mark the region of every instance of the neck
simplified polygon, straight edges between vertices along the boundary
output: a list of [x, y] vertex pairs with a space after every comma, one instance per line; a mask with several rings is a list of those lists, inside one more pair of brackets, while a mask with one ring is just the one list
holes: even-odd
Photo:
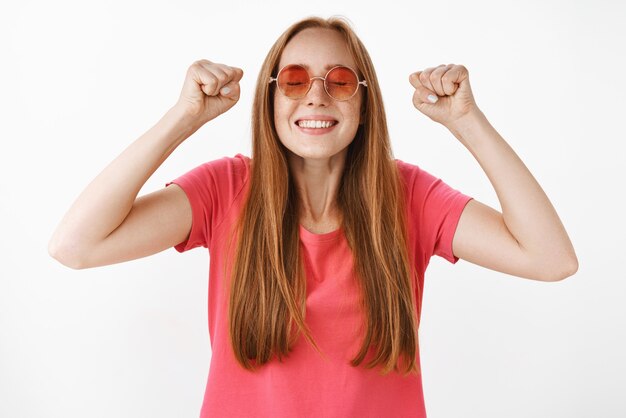
[[291, 174], [294, 179], [300, 202], [300, 221], [307, 229], [312, 228], [316, 229], [333, 230], [339, 227], [341, 220], [341, 214], [337, 202], [337, 196], [345, 164], [345, 153], [341, 153], [326, 159], [307, 159], [291, 154], [289, 162]]

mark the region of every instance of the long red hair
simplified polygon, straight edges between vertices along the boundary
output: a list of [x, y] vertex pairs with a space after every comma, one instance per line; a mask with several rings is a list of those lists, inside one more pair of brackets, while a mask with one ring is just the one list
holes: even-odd
[[366, 330], [361, 348], [350, 364], [355, 367], [363, 362], [371, 345], [375, 348], [375, 356], [365, 365], [369, 369], [382, 364], [382, 374], [400, 370], [399, 361], [404, 360], [402, 373], [419, 372], [417, 363], [419, 313], [416, 309], [415, 287], [419, 283], [411, 266], [408, 253], [405, 204], [403, 187], [391, 149], [381, 93], [371, 58], [360, 40], [345, 20], [337, 17], [326, 19], [311, 17], [295, 23], [280, 36], [268, 53], [257, 80], [252, 116], [252, 158], [249, 191], [232, 235], [238, 239], [232, 270], [228, 317], [230, 337], [236, 360], [246, 369], [253, 371], [276, 355], [281, 362], [301, 333], [321, 353], [305, 322], [306, 280], [299, 250], [299, 199], [288, 166], [287, 151], [280, 141], [274, 125], [273, 102], [275, 83], [268, 84], [269, 77], [275, 74], [283, 50], [293, 36], [306, 28], [321, 28], [335, 30], [343, 36], [355, 61], [360, 78], [367, 80], [362, 109], [365, 117], [348, 149], [345, 165], [338, 194], [338, 206], [343, 216], [343, 229], [354, 258], [355, 273], [361, 293], [361, 305], [366, 318]]

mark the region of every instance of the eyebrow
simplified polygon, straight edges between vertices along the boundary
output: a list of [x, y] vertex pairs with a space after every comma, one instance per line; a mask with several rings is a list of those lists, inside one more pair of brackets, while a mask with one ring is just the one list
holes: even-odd
[[[334, 67], [340, 66], [344, 66], [344, 64], [329, 64], [324, 67], [325, 70], [328, 70]], [[309, 70], [311, 68], [307, 65], [302, 63], [296, 63], [296, 65], [299, 65], [305, 68], [305, 69]]]

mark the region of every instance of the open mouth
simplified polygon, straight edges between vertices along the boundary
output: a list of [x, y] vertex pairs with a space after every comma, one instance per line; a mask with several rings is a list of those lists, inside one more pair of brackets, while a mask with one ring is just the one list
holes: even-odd
[[339, 122], [335, 120], [299, 120], [294, 123], [299, 127], [306, 129], [327, 129], [336, 125]]

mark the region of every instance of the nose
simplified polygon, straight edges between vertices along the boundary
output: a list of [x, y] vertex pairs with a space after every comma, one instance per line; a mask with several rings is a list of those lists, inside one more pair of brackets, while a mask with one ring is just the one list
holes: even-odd
[[312, 77], [311, 82], [311, 86], [305, 98], [309, 104], [328, 104], [331, 98], [329, 96], [326, 92], [324, 86], [324, 81], [323, 77]]

